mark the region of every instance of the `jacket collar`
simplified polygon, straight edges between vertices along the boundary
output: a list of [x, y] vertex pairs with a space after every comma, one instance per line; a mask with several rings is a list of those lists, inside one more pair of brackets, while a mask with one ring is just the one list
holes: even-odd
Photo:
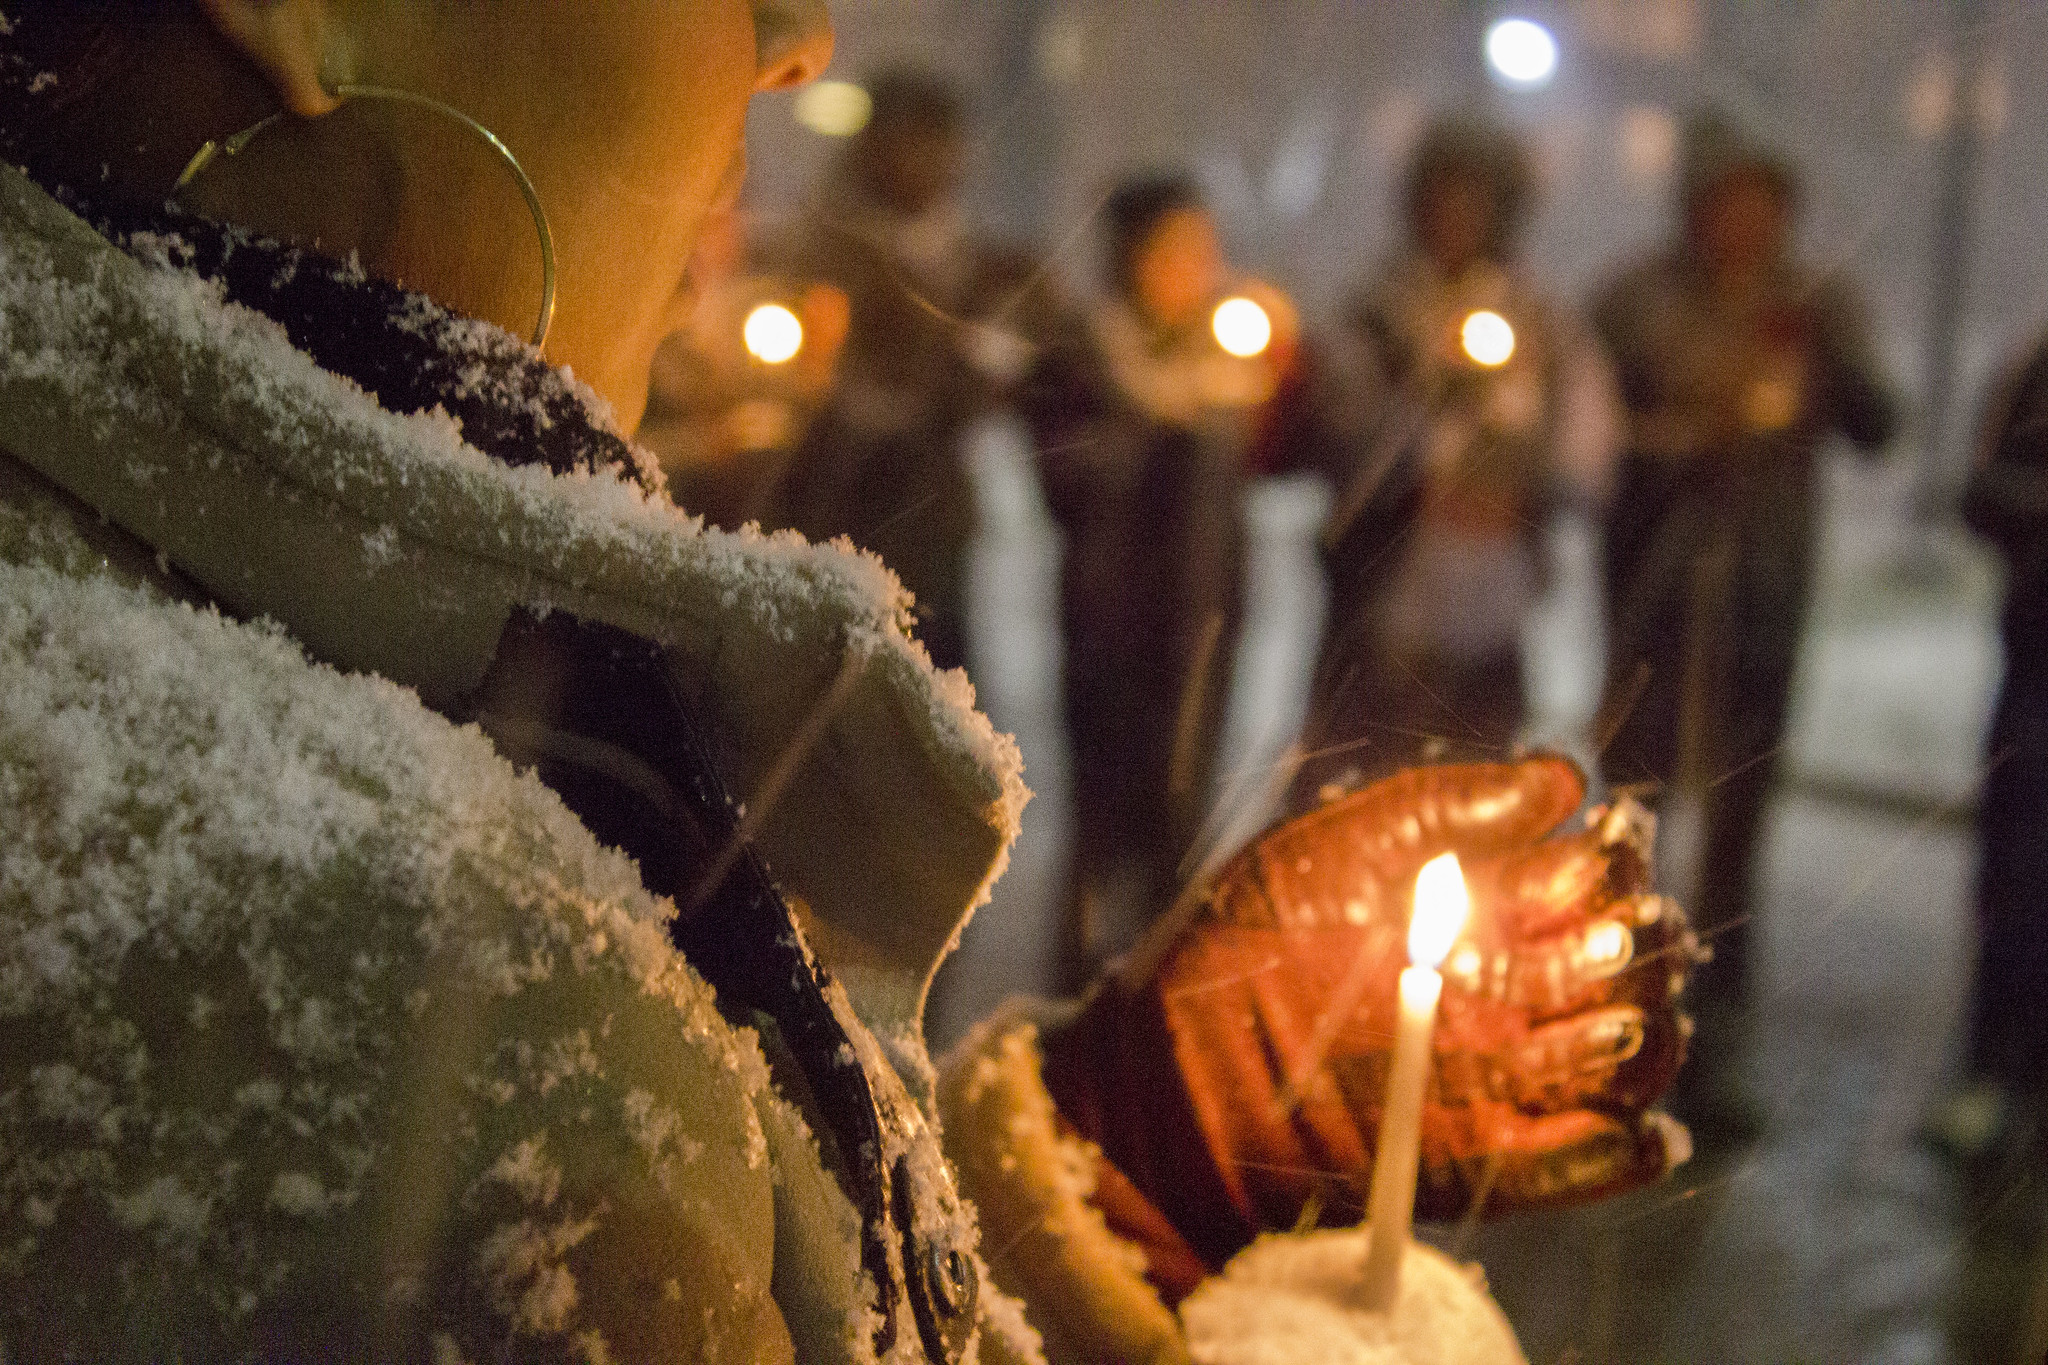
[[150, 206], [118, 201], [87, 201], [59, 187], [54, 197], [144, 264], [187, 269], [220, 288], [225, 299], [268, 316], [283, 326], [293, 346], [309, 355], [324, 369], [352, 380], [387, 410], [401, 415], [441, 410], [458, 422], [465, 443], [511, 466], [540, 464], [557, 473], [607, 469], [653, 490], [663, 483], [658, 462], [623, 439], [603, 398], [546, 360], [529, 343], [490, 323], [457, 315], [422, 294], [368, 275], [354, 258], [343, 261], [183, 211], [175, 205]]

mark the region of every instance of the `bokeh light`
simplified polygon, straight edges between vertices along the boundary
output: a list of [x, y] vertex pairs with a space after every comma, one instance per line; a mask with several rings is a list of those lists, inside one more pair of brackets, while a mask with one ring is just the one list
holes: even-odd
[[1221, 349], [1234, 356], [1246, 359], [1263, 353], [1270, 344], [1273, 331], [1271, 321], [1265, 309], [1251, 299], [1239, 296], [1227, 299], [1218, 305], [1212, 317], [1212, 332]]
[[1541, 25], [1527, 19], [1512, 18], [1499, 21], [1487, 30], [1484, 47], [1487, 64], [1500, 81], [1514, 88], [1532, 89], [1547, 84], [1556, 71], [1559, 57], [1558, 45], [1549, 31]]
[[1514, 352], [1516, 340], [1512, 327], [1504, 317], [1490, 310], [1479, 310], [1468, 315], [1462, 325], [1460, 336], [1462, 347], [1469, 358], [1479, 365], [1491, 368], [1505, 364]]
[[1675, 168], [1678, 157], [1680, 133], [1676, 119], [1664, 107], [1654, 104], [1635, 104], [1623, 109], [1618, 120], [1616, 143], [1619, 162], [1625, 174], [1640, 185], [1656, 184], [1669, 176]]
[[782, 364], [793, 358], [801, 348], [803, 340], [803, 327], [796, 315], [785, 306], [775, 303], [764, 303], [753, 309], [747, 316], [743, 325], [744, 343], [750, 355], [770, 365]]
[[850, 137], [865, 127], [872, 113], [872, 99], [864, 88], [854, 83], [841, 81], [820, 81], [805, 87], [795, 97], [793, 111], [796, 121], [814, 133], [830, 137]]

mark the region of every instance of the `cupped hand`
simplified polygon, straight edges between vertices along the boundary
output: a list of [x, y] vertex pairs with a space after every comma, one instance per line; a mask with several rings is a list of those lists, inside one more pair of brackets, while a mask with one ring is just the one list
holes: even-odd
[[1472, 917], [1448, 956], [1425, 1116], [1418, 1210], [1425, 1217], [1455, 1217], [1480, 1200], [1487, 1212], [1596, 1198], [1657, 1180], [1690, 1154], [1686, 1130], [1652, 1107], [1676, 1076], [1689, 1030], [1678, 997], [1701, 950], [1679, 905], [1650, 891], [1651, 816], [1626, 798], [1570, 821], [1585, 798], [1585, 780], [1567, 759], [1544, 756], [1519, 762], [1410, 769], [1272, 829], [1234, 857], [1215, 878], [1204, 908], [1171, 941], [1150, 978], [1203, 1139], [1239, 1208], [1259, 1226], [1289, 1226], [1307, 1201], [1362, 1201], [1383, 1102], [1415, 878], [1423, 863], [1447, 851], [1459, 855], [1472, 897]]

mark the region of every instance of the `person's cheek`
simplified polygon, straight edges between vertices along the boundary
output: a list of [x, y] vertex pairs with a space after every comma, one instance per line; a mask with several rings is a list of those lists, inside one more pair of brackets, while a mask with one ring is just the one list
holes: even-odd
[[610, 11], [614, 22], [583, 35], [584, 59], [576, 64], [587, 88], [576, 140], [582, 164], [561, 168], [569, 202], [561, 204], [564, 244], [558, 344], [550, 342], [550, 358], [570, 365], [605, 394], [625, 431], [638, 428], [655, 351], [671, 326], [670, 304], [683, 280], [689, 256], [741, 153], [745, 114], [755, 78], [752, 20], [745, 6], [650, 4]]

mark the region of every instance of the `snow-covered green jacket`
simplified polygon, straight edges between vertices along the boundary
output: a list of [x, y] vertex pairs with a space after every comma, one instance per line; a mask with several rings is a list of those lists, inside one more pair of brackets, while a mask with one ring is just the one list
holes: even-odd
[[[884, 1143], [945, 1194], [918, 1016], [932, 969], [1002, 866], [1025, 796], [1015, 747], [978, 713], [963, 675], [936, 673], [907, 633], [908, 598], [872, 557], [785, 537], [717, 533], [613, 475], [507, 467], [472, 450], [445, 415], [397, 415], [291, 346], [280, 328], [189, 273], [123, 253], [19, 174], [0, 168], [0, 1354], [9, 1359], [306, 1359], [836, 1361], [872, 1358], [876, 1310], [857, 1246], [860, 1225], [805, 1120], [806, 1100], [774, 1085], [754, 1031], [719, 1014], [709, 987], [669, 944], [670, 903], [648, 894], [632, 861], [596, 841], [547, 787], [432, 709], [476, 686], [512, 613], [566, 611], [659, 643], [703, 706], [739, 794], [778, 788], [756, 837], [831, 973], [882, 1110]], [[1013, 1304], [982, 1291], [980, 1360], [1036, 1356]], [[809, 721], [808, 757], [790, 773], [776, 762]], [[901, 1331], [889, 1356], [922, 1359], [915, 1332]]]

